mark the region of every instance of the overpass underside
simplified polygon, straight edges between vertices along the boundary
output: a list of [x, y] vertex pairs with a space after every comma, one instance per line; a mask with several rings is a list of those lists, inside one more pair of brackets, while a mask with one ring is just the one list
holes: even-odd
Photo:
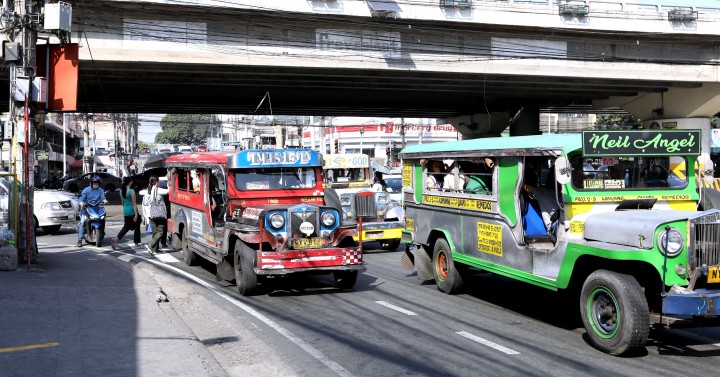
[[[590, 30], [532, 27], [520, 22], [505, 26], [447, 20], [381, 18], [244, 9], [182, 6], [101, 0], [75, 2], [72, 41], [80, 44], [79, 112], [142, 113], [220, 113], [337, 116], [341, 115], [450, 118], [478, 114], [516, 114], [519, 108], [530, 109], [548, 106], [596, 105], [596, 109], [656, 101], [662, 95], [658, 105], [670, 109], [667, 94], [676, 92], [686, 99], [696, 96], [708, 101], [702, 106], [689, 105], [694, 115], [719, 112], [713, 95], [718, 81], [718, 44], [706, 35], [600, 32]], [[268, 91], [270, 100], [257, 106]], [[7, 89], [0, 96], [7, 101]]]

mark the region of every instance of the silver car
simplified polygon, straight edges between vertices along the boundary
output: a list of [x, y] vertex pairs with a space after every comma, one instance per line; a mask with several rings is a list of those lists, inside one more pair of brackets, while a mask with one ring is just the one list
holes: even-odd
[[[76, 226], [79, 215], [79, 199], [70, 193], [59, 191], [50, 191], [34, 190], [34, 208], [33, 212], [36, 225], [41, 228], [47, 233], [55, 233], [64, 225]], [[9, 207], [10, 185], [7, 177], [0, 177], [0, 224], [9, 224]]]
[[75, 196], [67, 192], [57, 191], [34, 191], [34, 213], [38, 226], [42, 228], [46, 233], [55, 233], [64, 225], [76, 226], [79, 216], [79, 199]]

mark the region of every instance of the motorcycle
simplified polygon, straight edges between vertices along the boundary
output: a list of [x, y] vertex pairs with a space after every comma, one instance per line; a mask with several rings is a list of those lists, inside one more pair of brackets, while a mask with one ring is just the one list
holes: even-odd
[[104, 237], [104, 233], [106, 214], [103, 202], [92, 201], [87, 203], [81, 210], [84, 211], [85, 217], [83, 226], [85, 227], [85, 231], [84, 238], [87, 243], [94, 244], [98, 247], [101, 247]]

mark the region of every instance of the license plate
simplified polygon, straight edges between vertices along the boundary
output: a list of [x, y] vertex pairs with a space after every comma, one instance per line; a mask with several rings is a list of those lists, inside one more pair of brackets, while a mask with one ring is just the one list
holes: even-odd
[[383, 232], [367, 232], [366, 234], [366, 238], [371, 239], [375, 238], [380, 238], [383, 236]]
[[311, 238], [309, 239], [293, 239], [293, 249], [313, 249], [322, 248], [322, 238]]
[[708, 277], [707, 282], [710, 283], [720, 283], [720, 266], [711, 266], [709, 267], [708, 268]]
[[73, 220], [75, 219], [75, 215], [76, 214], [72, 213], [68, 215], [68, 220]]

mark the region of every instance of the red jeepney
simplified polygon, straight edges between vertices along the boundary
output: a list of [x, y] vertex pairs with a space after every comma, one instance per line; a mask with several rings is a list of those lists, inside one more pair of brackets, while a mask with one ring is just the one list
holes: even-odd
[[358, 236], [357, 223], [342, 223], [342, 210], [337, 196], [326, 196], [322, 184], [322, 156], [315, 151], [302, 149], [286, 150], [248, 150], [235, 153], [216, 152], [183, 154], [171, 156], [166, 160], [169, 176], [171, 211], [168, 227], [173, 235], [174, 246], [182, 249], [184, 262], [193, 266], [201, 257], [216, 264], [218, 277], [227, 280], [235, 279], [240, 293], [246, 295], [257, 293], [266, 277], [298, 273], [333, 273], [337, 287], [350, 290], [354, 285], [359, 271], [363, 270], [361, 245], [352, 238]]

